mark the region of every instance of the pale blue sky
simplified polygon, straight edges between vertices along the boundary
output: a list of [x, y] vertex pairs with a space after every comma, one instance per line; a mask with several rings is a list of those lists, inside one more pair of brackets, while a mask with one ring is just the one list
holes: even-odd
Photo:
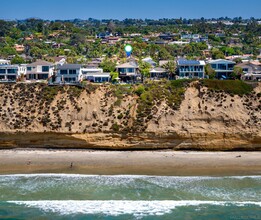
[[181, 17], [186, 18], [199, 18], [203, 17], [208, 18], [227, 17], [236, 17], [241, 16], [244, 18], [251, 18], [249, 17], [261, 18], [261, 0], [219, 0], [215, 1], [211, 0], [5, 0], [0, 2], [1, 10], [0, 19], [23, 19], [31, 17], [54, 20], [55, 19], [72, 19], [77, 18], [86, 19], [90, 18], [103, 19], [111, 19], [140, 18], [144, 19], [149, 18], [157, 19], [162, 18], [177, 18]]

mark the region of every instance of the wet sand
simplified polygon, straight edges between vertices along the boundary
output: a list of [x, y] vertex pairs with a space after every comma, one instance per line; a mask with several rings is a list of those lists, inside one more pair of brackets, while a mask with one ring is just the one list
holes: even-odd
[[24, 150], [17, 149], [13, 150], [0, 150], [0, 174], [49, 173], [87, 174], [108, 175], [161, 175], [184, 176], [196, 176], [200, 175], [215, 176], [238, 175], [261, 175], [261, 152], [199, 152], [187, 151], [189, 152], [179, 151], [102, 151], [80, 150]]

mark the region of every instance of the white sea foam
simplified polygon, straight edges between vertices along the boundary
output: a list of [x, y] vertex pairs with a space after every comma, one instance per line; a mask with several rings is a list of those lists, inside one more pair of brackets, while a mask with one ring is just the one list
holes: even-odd
[[56, 201], [51, 200], [49, 201], [8, 201], [9, 203], [13, 203], [18, 205], [22, 205], [33, 208], [38, 208], [45, 212], [50, 212], [59, 213], [60, 215], [83, 214], [100, 214], [112, 216], [127, 215], [132, 215], [137, 217], [141, 216], [158, 215], [163, 215], [172, 212], [176, 207], [187, 206], [212, 205], [224, 206], [229, 205], [241, 206], [252, 205], [256, 205], [261, 207], [261, 202], [255, 202], [249, 201], [245, 202], [231, 201], [198, 201], [194, 200], [174, 201], [170, 200], [162, 201], [136, 201], [114, 200], [106, 201], [92, 200], [84, 201], [68, 200]]
[[200, 179], [204, 180], [211, 179], [222, 179], [226, 178], [233, 179], [241, 179], [248, 178], [261, 179], [261, 175], [240, 176], [163, 176], [143, 175], [99, 175], [79, 174], [66, 174], [60, 173], [62, 174], [50, 173], [43, 173], [41, 174], [16, 174], [0, 175], [0, 177], [27, 177], [25, 178], [32, 177], [62, 177], [75, 178], [79, 177], [83, 178], [94, 177], [100, 177], [119, 178], [131, 178], [135, 179], [140, 178], [161, 178], [190, 179], [200, 180]]

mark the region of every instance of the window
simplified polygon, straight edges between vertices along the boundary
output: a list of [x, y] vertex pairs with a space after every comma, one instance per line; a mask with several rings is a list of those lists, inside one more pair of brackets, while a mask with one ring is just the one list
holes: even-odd
[[16, 75], [8, 75], [7, 78], [9, 80], [16, 80]]
[[38, 79], [48, 79], [48, 74], [39, 74], [38, 77]]
[[62, 75], [66, 75], [67, 74], [67, 70], [60, 70], [60, 74]]
[[7, 69], [7, 72], [10, 73], [17, 73], [17, 69]]
[[69, 74], [76, 74], [76, 70], [74, 69], [70, 69], [69, 72]]
[[5, 74], [6, 72], [6, 70], [4, 69], [0, 69], [0, 74]]
[[226, 70], [227, 68], [225, 64], [218, 64], [218, 69], [221, 70]]
[[32, 71], [32, 67], [27, 67], [27, 71]]
[[243, 68], [244, 73], [245, 72], [248, 72], [248, 68]]
[[49, 66], [42, 66], [42, 72], [49, 72]]

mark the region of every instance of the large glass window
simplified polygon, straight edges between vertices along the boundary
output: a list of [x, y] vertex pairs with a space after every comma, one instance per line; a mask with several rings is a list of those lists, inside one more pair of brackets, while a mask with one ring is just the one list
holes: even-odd
[[221, 70], [226, 70], [227, 66], [224, 64], [218, 64], [218, 69]]
[[48, 74], [39, 74], [38, 77], [38, 79], [48, 79]]
[[228, 64], [228, 70], [233, 70], [234, 66], [234, 64]]
[[7, 72], [10, 73], [17, 73], [17, 69], [7, 69]]
[[49, 66], [42, 66], [42, 72], [49, 72]]
[[0, 74], [5, 74], [6, 72], [6, 70], [4, 69], [0, 69]]
[[66, 75], [67, 74], [67, 70], [60, 70], [60, 74], [62, 75]]
[[32, 67], [27, 67], [27, 71], [32, 71]]
[[16, 75], [8, 75], [7, 78], [9, 80], [16, 80]]
[[74, 69], [70, 69], [69, 72], [69, 74], [76, 74], [76, 70]]

